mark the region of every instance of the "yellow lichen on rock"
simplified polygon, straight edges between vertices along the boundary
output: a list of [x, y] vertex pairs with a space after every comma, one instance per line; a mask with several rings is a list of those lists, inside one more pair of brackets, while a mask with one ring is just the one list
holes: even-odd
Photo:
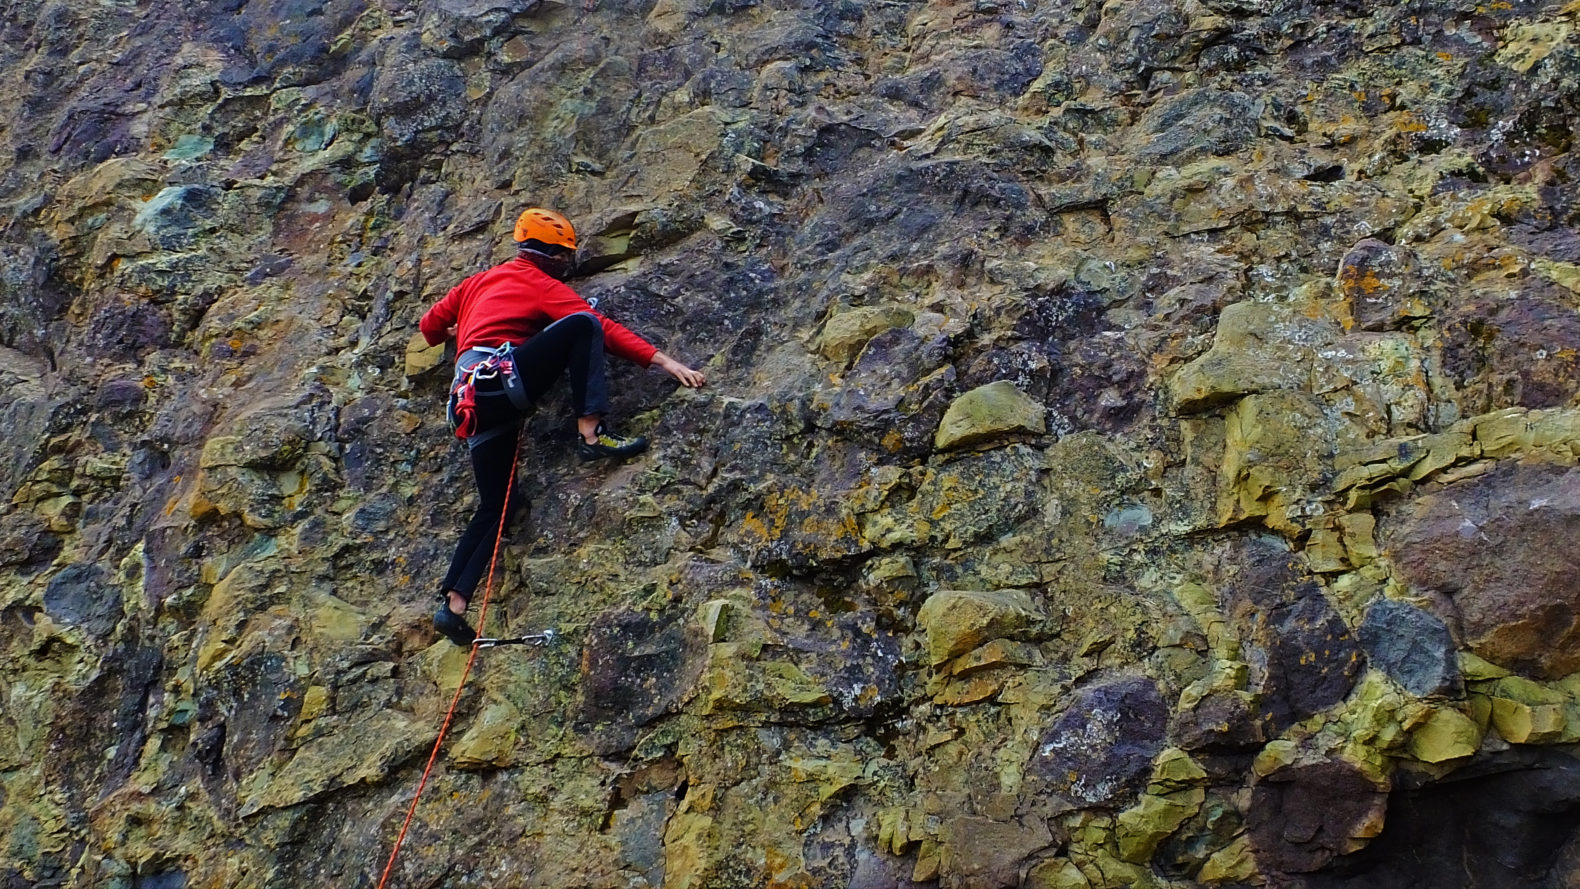
[[1450, 707], [1437, 707], [1432, 709], [1427, 717], [1411, 731], [1409, 746], [1411, 755], [1424, 762], [1437, 764], [1473, 755], [1479, 749], [1482, 738], [1482, 731], [1475, 721], [1458, 710]]

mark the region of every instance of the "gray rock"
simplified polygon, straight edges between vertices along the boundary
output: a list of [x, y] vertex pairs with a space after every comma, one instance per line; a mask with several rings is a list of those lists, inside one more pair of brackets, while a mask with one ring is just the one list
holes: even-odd
[[633, 610], [615, 610], [602, 615], [588, 633], [581, 664], [580, 693], [575, 716], [595, 750], [605, 753], [628, 749], [635, 742], [640, 728], [675, 710], [701, 674], [705, 644], [694, 622], [688, 621], [677, 608], [657, 614]]
[[62, 752], [79, 749], [94, 751], [92, 756], [57, 755], [44, 764], [45, 774], [67, 797], [82, 805], [125, 785], [141, 761], [143, 745], [148, 736], [159, 693], [160, 675], [166, 663], [160, 650], [135, 644], [120, 644], [105, 651], [93, 675], [56, 699], [56, 719], [49, 725], [35, 729], [48, 737], [51, 748]]
[[847, 889], [924, 889], [935, 884], [914, 882], [909, 878], [913, 870], [913, 864], [908, 860], [870, 851], [864, 848], [858, 848], [855, 853], [855, 862]]
[[1384, 671], [1412, 693], [1423, 696], [1461, 697], [1464, 690], [1459, 668], [1456, 646], [1447, 626], [1439, 618], [1408, 603], [1392, 600], [1381, 600], [1369, 608], [1358, 634], [1372, 665]]
[[944, 362], [947, 345], [941, 337], [925, 338], [910, 328], [892, 328], [877, 334], [867, 343], [851, 372], [845, 376], [839, 388], [827, 397], [825, 423], [832, 430], [860, 442], [895, 453], [918, 454], [931, 450], [934, 430], [945, 412], [955, 371]]
[[643, 876], [651, 887], [663, 886], [665, 865], [663, 841], [665, 826], [676, 805], [674, 791], [660, 791], [639, 795], [611, 816], [611, 831], [620, 843], [621, 864]]
[[222, 191], [212, 186], [194, 185], [178, 185], [164, 188], [147, 201], [138, 211], [133, 221], [134, 226], [144, 231], [154, 246], [164, 250], [179, 250], [190, 247], [204, 234], [216, 225]]
[[400, 50], [392, 49], [392, 62], [380, 69], [369, 106], [392, 148], [401, 151], [412, 149], [422, 138], [441, 139], [454, 135], [445, 131], [462, 120], [464, 102], [465, 78], [460, 66], [453, 60], [412, 57]]
[[1260, 105], [1244, 93], [1204, 90], [1190, 92], [1152, 107], [1139, 124], [1151, 136], [1137, 153], [1138, 157], [1153, 162], [1181, 165], [1206, 157], [1233, 154], [1249, 146], [1256, 136]]
[[100, 565], [78, 563], [64, 568], [49, 581], [43, 599], [45, 611], [52, 619], [67, 626], [76, 626], [93, 636], [104, 636], [111, 632], [122, 617], [122, 594], [120, 588], [109, 581], [108, 571]]

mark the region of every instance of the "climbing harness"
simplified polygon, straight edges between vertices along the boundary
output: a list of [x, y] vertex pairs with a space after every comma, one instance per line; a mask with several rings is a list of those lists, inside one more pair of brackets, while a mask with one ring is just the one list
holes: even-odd
[[[449, 419], [458, 439], [471, 440], [477, 430], [477, 412], [478, 382], [498, 380], [500, 388], [515, 409], [525, 414], [532, 410], [532, 403], [526, 392], [514, 356], [514, 346], [508, 341], [494, 349], [474, 348], [466, 350], [459, 358], [448, 404]], [[486, 397], [501, 394], [494, 391], [480, 393]], [[474, 447], [479, 441], [469, 441]]]
[[[394, 867], [397, 857], [414, 817], [418, 803], [430, 777], [478, 654], [481, 650], [499, 645], [516, 644], [548, 645], [559, 637], [552, 628], [539, 633], [516, 637], [475, 639], [464, 667], [456, 690], [439, 730], [438, 735], [383, 872], [377, 885], [378, 889], [385, 889]], [[478, 617], [478, 626], [480, 630], [485, 626], [506, 516], [508, 516], [512, 484], [507, 487]], [[512, 466], [520, 456], [519, 440]]]

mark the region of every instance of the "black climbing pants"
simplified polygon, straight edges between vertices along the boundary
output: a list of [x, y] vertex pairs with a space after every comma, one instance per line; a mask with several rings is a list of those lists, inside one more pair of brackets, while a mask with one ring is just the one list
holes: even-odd
[[[469, 599], [489, 568], [502, 521], [507, 528], [523, 501], [514, 472], [523, 414], [512, 405], [498, 379], [478, 381], [476, 395], [477, 431], [467, 441], [480, 503], [459, 539], [441, 592], [454, 591]], [[600, 320], [590, 313], [577, 313], [559, 320], [514, 349], [513, 356], [529, 399], [536, 405], [563, 373], [569, 372], [573, 409], [577, 417], [607, 413], [609, 396], [605, 372], [603, 330]]]

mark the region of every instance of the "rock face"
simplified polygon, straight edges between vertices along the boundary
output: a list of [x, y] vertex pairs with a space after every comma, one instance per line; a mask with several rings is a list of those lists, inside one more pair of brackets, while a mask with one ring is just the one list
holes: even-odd
[[612, 414], [654, 448], [621, 466], [577, 463], [559, 393], [525, 424], [520, 517], [502, 542], [485, 633], [559, 630], [556, 645], [480, 652], [390, 880], [395, 886], [814, 887], [1568, 886], [1580, 880], [1574, 745], [1580, 742], [1580, 469], [1580, 9], [1573, 2], [819, 2], [743, 0], [143, 3], [17, 0], [0, 23], [0, 886], [170, 888], [376, 886], [466, 661], [428, 627], [434, 594], [474, 494], [468, 458], [443, 419], [451, 353], [413, 339], [420, 314], [466, 275], [510, 256], [510, 222], [527, 205], [558, 207], [579, 226], [579, 293], [710, 378], [701, 392], [617, 363]]

